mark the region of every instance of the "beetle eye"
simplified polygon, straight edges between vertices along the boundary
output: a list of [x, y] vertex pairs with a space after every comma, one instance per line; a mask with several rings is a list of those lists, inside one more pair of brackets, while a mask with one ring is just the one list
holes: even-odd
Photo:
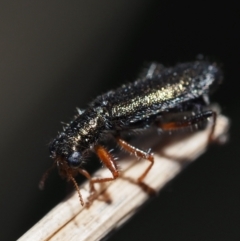
[[68, 157], [67, 161], [70, 167], [75, 168], [79, 167], [82, 161], [81, 160], [81, 155], [80, 153], [75, 151], [76, 152], [74, 152]]

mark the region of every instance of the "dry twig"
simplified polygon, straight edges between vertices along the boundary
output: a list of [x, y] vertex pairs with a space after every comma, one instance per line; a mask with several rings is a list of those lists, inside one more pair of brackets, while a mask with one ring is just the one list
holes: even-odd
[[[99, 240], [112, 230], [118, 227], [133, 215], [137, 210], [150, 196], [137, 185], [124, 178], [120, 178], [108, 184], [107, 191], [111, 196], [111, 205], [96, 199], [88, 210], [80, 205], [77, 193], [73, 195], [59, 204], [53, 209], [41, 220], [20, 238], [19, 241], [24, 241], [29, 240], [40, 241], [51, 240], [49, 241], [64, 240], [76, 240], [88, 241]], [[162, 151], [163, 155], [155, 154], [155, 162], [153, 167], [147, 176], [145, 182], [152, 188], [158, 191], [170, 180], [176, 176], [183, 168], [183, 163], [179, 160], [186, 160], [190, 162], [194, 160], [206, 150], [209, 133], [209, 128], [205, 130], [197, 132], [177, 141], [169, 144]], [[140, 172], [141, 173], [149, 162], [136, 160], [132, 157], [121, 161], [121, 168], [123, 171], [123, 176], [133, 178], [138, 177]], [[223, 116], [218, 116], [214, 135], [214, 139], [224, 143], [228, 127], [228, 119]], [[85, 200], [89, 196], [87, 182], [81, 185], [81, 192]], [[101, 169], [95, 174], [102, 176], [109, 176], [109, 171], [105, 169]]]

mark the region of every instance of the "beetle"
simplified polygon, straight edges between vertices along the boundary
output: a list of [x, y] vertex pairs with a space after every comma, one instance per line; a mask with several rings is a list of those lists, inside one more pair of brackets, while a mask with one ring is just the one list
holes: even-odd
[[[81, 204], [85, 205], [77, 184], [74, 177], [80, 173], [89, 180], [90, 186], [90, 195], [87, 202], [91, 203], [94, 199], [96, 194], [95, 183], [102, 183], [112, 181], [120, 176], [116, 161], [113, 156], [102, 143], [105, 143], [109, 135], [113, 136], [119, 146], [129, 153], [133, 154], [138, 158], [149, 160], [149, 165], [137, 179], [137, 183], [141, 184], [148, 173], [154, 164], [154, 160], [153, 153], [149, 151], [144, 151], [133, 146], [127, 142], [122, 137], [124, 133], [139, 130], [147, 130], [153, 126], [162, 131], [171, 131], [183, 128], [192, 127], [207, 120], [209, 117], [213, 118], [213, 123], [211, 132], [208, 139], [211, 140], [216, 120], [216, 112], [210, 109], [209, 93], [223, 80], [222, 70], [215, 63], [211, 63], [207, 61], [197, 61], [193, 62], [181, 63], [171, 67], [166, 67], [157, 63], [152, 63], [137, 80], [131, 83], [125, 84], [115, 90], [108, 91], [107, 93], [100, 95], [88, 105], [87, 109], [83, 111], [79, 110], [77, 115], [49, 145], [50, 156], [54, 161], [52, 166], [44, 175], [40, 183], [40, 188], [43, 188], [45, 180], [51, 169], [57, 166], [61, 176], [72, 182], [78, 192]], [[95, 152], [104, 165], [109, 169], [112, 175], [111, 177], [100, 177], [92, 178], [90, 174], [84, 168], [84, 162], [88, 162], [90, 152]], [[183, 117], [182, 113], [187, 113]]]

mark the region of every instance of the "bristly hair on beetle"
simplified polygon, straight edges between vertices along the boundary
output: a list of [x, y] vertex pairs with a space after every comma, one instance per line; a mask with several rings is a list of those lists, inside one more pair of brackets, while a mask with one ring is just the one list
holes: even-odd
[[[152, 63], [147, 70], [134, 82], [122, 85], [120, 88], [108, 92], [97, 97], [94, 101], [90, 103], [87, 109], [83, 111], [79, 110], [77, 115], [69, 124], [65, 125], [64, 129], [49, 145], [50, 156], [54, 161], [52, 166], [44, 175], [40, 183], [40, 188], [44, 188], [44, 183], [50, 171], [57, 166], [60, 175], [73, 183], [79, 195], [81, 204], [85, 205], [80, 190], [74, 178], [76, 175], [81, 174], [89, 179], [90, 187], [90, 195], [88, 199], [89, 204], [95, 199], [96, 195], [95, 184], [112, 181], [119, 176], [119, 170], [116, 161], [110, 152], [101, 143], [106, 141], [108, 136], [112, 135], [117, 143], [121, 148], [129, 153], [133, 154], [138, 158], [146, 159], [150, 162], [149, 165], [137, 179], [138, 184], [142, 184], [154, 163], [153, 153], [143, 151], [127, 143], [122, 137], [124, 133], [139, 130], [143, 130], [153, 127], [162, 131], [171, 131], [183, 128], [192, 127], [206, 121], [210, 116], [213, 120], [212, 131], [209, 136], [209, 141], [211, 140], [216, 122], [216, 112], [210, 108], [209, 94], [223, 79], [222, 72], [216, 64], [205, 61], [194, 61], [196, 62], [181, 63], [173, 67], [167, 68], [160, 64]], [[88, 162], [88, 157], [91, 152], [95, 152], [99, 158], [110, 171], [113, 177], [106, 177], [92, 178], [90, 174], [84, 168], [84, 162]]]

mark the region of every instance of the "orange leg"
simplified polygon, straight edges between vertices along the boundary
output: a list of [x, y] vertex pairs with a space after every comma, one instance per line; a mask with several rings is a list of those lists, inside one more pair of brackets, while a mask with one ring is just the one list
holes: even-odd
[[137, 181], [139, 182], [137, 183], [142, 183], [144, 178], [145, 178], [148, 173], [152, 167], [154, 163], [154, 160], [153, 153], [151, 153], [145, 152], [133, 146], [121, 139], [122, 138], [117, 137], [116, 139], [119, 146], [123, 148], [126, 151], [130, 153], [135, 155], [136, 157], [145, 159], [149, 161], [150, 161], [150, 165], [147, 168], [139, 177]]
[[[97, 155], [104, 164], [110, 171], [112, 173], [112, 177], [102, 178], [94, 178], [92, 179], [90, 175], [87, 171], [83, 169], [79, 169], [79, 172], [83, 175], [88, 179], [89, 179], [90, 185], [90, 190], [91, 194], [88, 199], [89, 201], [90, 202], [86, 205], [89, 207], [93, 200], [96, 199], [96, 190], [94, 186], [95, 183], [102, 183], [110, 181], [112, 181], [118, 177], [119, 176], [119, 172], [117, 168], [117, 165], [114, 159], [110, 153], [103, 147], [99, 145], [96, 145], [94, 148]], [[109, 202], [110, 199], [108, 195], [105, 196], [107, 197], [102, 200]]]
[[119, 176], [119, 172], [118, 172], [116, 163], [114, 159], [111, 155], [104, 147], [98, 145], [94, 147], [97, 154], [100, 159], [111, 172], [113, 176], [114, 177], [104, 178], [96, 178], [92, 179], [90, 174], [85, 170], [83, 169], [79, 169], [79, 172], [87, 178], [90, 182], [90, 190], [91, 192], [95, 192], [96, 191], [94, 185], [94, 183], [101, 183], [111, 181], [115, 179]]
[[99, 145], [96, 145], [94, 148], [96, 153], [100, 159], [110, 171], [112, 173], [113, 177], [105, 178], [98, 178], [92, 179], [92, 183], [99, 183], [111, 181], [115, 179], [119, 176], [119, 172], [117, 168], [117, 165], [112, 155], [103, 147]]
[[200, 123], [207, 119], [207, 118], [211, 117], [213, 118], [213, 122], [211, 130], [209, 134], [208, 142], [209, 141], [210, 143], [213, 139], [213, 136], [215, 128], [217, 115], [215, 111], [208, 110], [201, 113], [197, 114], [194, 116], [186, 116], [186, 119], [177, 121], [167, 122], [158, 122], [156, 123], [158, 127], [159, 127], [163, 130], [169, 131], [176, 130], [193, 126], [196, 124]]
[[90, 174], [85, 170], [80, 168], [79, 170], [78, 168], [79, 173], [86, 177], [89, 181], [90, 189], [90, 193], [91, 193], [89, 197], [88, 198], [88, 202], [86, 204], [87, 209], [91, 204], [93, 200], [97, 199], [103, 201], [108, 202], [106, 203], [111, 203], [111, 199], [109, 195], [106, 193], [101, 197], [97, 197], [96, 188], [95, 190], [94, 184], [94, 180], [92, 180], [92, 178]]
[[211, 142], [215, 139], [213, 137], [215, 129], [216, 124], [217, 114], [215, 111], [212, 111], [213, 124], [212, 125], [211, 131], [209, 135], [208, 142]]
[[95, 192], [95, 190], [94, 185], [93, 185], [91, 176], [86, 170], [79, 168], [78, 170], [80, 174], [81, 174], [86, 177], [89, 181], [90, 185], [90, 190], [91, 194], [93, 192]]

